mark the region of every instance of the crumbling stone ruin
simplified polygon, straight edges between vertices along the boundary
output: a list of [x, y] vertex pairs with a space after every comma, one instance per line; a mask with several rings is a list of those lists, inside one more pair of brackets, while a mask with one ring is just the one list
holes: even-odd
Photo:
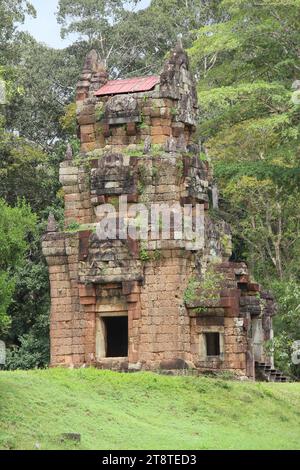
[[[255, 362], [271, 363], [271, 358], [265, 354], [264, 342], [272, 337], [273, 298], [251, 280], [245, 263], [231, 262], [231, 238], [229, 226], [217, 216], [217, 192], [209, 162], [200, 157], [194, 137], [198, 112], [197, 94], [186, 54], [179, 43], [171, 53], [160, 76], [142, 77], [124, 80], [109, 81], [106, 69], [94, 50], [88, 55], [76, 92], [78, 129], [82, 152], [76, 157], [68, 147], [65, 160], [60, 167], [60, 178], [65, 198], [65, 228], [60, 232], [52, 216], [43, 239], [43, 251], [49, 267], [51, 287], [51, 366], [77, 366], [87, 365], [118, 370], [160, 370], [231, 371], [241, 376], [255, 377]], [[97, 228], [104, 220], [102, 211], [109, 203], [119, 214], [121, 202], [126, 200], [129, 208], [125, 222], [136, 224], [139, 208], [159, 204], [186, 208], [190, 215], [195, 216], [196, 206], [200, 208], [201, 228], [192, 239], [188, 234], [178, 236], [178, 228], [171, 213], [170, 237], [163, 238], [161, 229], [139, 241], [133, 237], [100, 238]], [[153, 220], [146, 218], [146, 232], [150, 233]]]

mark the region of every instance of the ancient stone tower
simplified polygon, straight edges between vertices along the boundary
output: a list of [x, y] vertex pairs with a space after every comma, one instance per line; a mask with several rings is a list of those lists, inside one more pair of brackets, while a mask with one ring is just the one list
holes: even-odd
[[[269, 361], [264, 352], [264, 342], [272, 336], [273, 299], [261, 290], [259, 285], [250, 281], [246, 265], [229, 261], [231, 254], [231, 239], [229, 227], [217, 215], [217, 197], [209, 164], [200, 154], [194, 139], [198, 110], [196, 88], [190, 73], [187, 55], [179, 44], [171, 53], [160, 75], [109, 81], [105, 68], [94, 50], [88, 55], [76, 93], [78, 128], [81, 144], [80, 156], [73, 156], [70, 147], [60, 168], [60, 177], [65, 199], [65, 230], [58, 231], [54, 220], [50, 218], [47, 232], [43, 239], [43, 249], [49, 268], [51, 287], [51, 364], [70, 366], [92, 365], [120, 370], [165, 369], [229, 370], [241, 375], [254, 377], [254, 361]], [[167, 237], [163, 227], [165, 214], [155, 219], [150, 213], [153, 205], [177, 209], [170, 212], [170, 229]], [[191, 219], [190, 231], [180, 232], [179, 209]], [[132, 228], [143, 230], [144, 239], [137, 239], [128, 233], [124, 237], [124, 222]], [[99, 237], [99, 225], [115, 229], [116, 237]], [[126, 203], [125, 215], [115, 223], [114, 217], [123, 211]], [[201, 221], [195, 232], [195, 220]], [[150, 211], [145, 219], [145, 209]]]

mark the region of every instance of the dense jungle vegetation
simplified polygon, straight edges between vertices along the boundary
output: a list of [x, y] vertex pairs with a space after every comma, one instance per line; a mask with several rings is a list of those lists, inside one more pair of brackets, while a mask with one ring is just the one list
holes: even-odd
[[106, 62], [112, 77], [125, 77], [158, 72], [166, 55], [180, 34], [188, 52], [198, 84], [200, 115], [197, 136], [213, 165], [220, 192], [220, 215], [231, 223], [234, 240], [234, 259], [247, 261], [255, 279], [274, 292], [279, 309], [275, 322], [275, 357], [277, 366], [287, 372], [300, 376], [299, 366], [291, 365], [291, 347], [294, 340], [300, 339], [300, 190], [300, 0], [194, 0], [152, 0], [148, 8], [131, 10], [131, 5], [138, 5], [140, 1], [104, 0], [60, 0], [57, 15], [63, 37], [75, 34], [77, 39], [68, 48], [56, 50], [37, 42], [30, 34], [19, 30], [27, 14], [35, 16], [34, 9], [28, 0], [0, 0], [0, 78], [6, 89], [6, 104], [0, 104], [0, 336], [9, 346], [7, 369], [27, 369], [47, 366], [49, 358], [49, 290], [47, 269], [41, 251], [40, 240], [50, 211], [61, 221], [63, 201], [58, 180], [58, 169], [68, 142], [78, 149], [74, 119], [74, 91], [86, 52], [95, 47]]

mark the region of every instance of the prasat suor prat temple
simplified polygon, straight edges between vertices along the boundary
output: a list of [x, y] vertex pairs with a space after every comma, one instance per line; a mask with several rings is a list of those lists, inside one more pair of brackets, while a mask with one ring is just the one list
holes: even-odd
[[[217, 214], [217, 190], [208, 160], [201, 157], [194, 135], [199, 111], [195, 84], [189, 68], [187, 55], [179, 43], [170, 54], [160, 75], [110, 81], [104, 65], [94, 50], [87, 56], [76, 92], [78, 131], [81, 143], [80, 156], [73, 156], [70, 147], [60, 167], [60, 181], [63, 189], [65, 206], [65, 229], [59, 232], [54, 218], [50, 216], [47, 231], [43, 238], [43, 251], [49, 267], [51, 290], [51, 366], [79, 367], [84, 365], [126, 371], [142, 370], [171, 371], [230, 371], [242, 377], [255, 378], [255, 363], [271, 364], [271, 358], [265, 354], [265, 342], [272, 338], [272, 319], [275, 309], [273, 297], [251, 280], [245, 262], [232, 262], [230, 227]], [[193, 221], [190, 230], [180, 232], [179, 209]], [[166, 209], [176, 207], [177, 213], [169, 210], [170, 226], [169, 235], [165, 236], [163, 225]], [[155, 219], [150, 215], [151, 207], [164, 207], [163, 216]], [[135, 228], [137, 232], [142, 224], [143, 239], [133, 236]], [[127, 212], [115, 222], [119, 214], [127, 204]], [[99, 236], [106, 228], [110, 228], [104, 237]], [[194, 232], [195, 221], [200, 221]], [[108, 232], [117, 234], [110, 237]]]

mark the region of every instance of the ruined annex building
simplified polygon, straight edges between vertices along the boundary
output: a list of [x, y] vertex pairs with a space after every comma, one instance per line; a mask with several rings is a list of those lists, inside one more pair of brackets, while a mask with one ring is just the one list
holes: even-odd
[[[49, 267], [51, 287], [51, 366], [78, 366], [87, 365], [118, 370], [170, 370], [193, 369], [198, 371], [217, 370], [231, 371], [242, 376], [255, 377], [255, 361], [271, 363], [265, 354], [264, 343], [272, 337], [273, 299], [250, 279], [246, 264], [231, 262], [231, 237], [228, 225], [216, 216], [217, 196], [209, 163], [201, 158], [194, 137], [198, 112], [197, 92], [189, 68], [187, 55], [179, 44], [171, 53], [160, 75], [109, 81], [105, 68], [94, 50], [88, 55], [76, 92], [78, 129], [81, 143], [80, 156], [73, 156], [70, 147], [60, 167], [60, 178], [65, 198], [65, 229], [59, 232], [53, 217], [49, 218], [48, 228], [43, 240], [43, 251]], [[149, 216], [149, 239], [137, 240], [132, 237], [109, 239], [100, 239], [96, 227], [103, 219], [102, 206], [109, 204], [119, 211], [120, 196], [125, 197], [130, 211], [127, 222], [140, 203], [149, 208], [155, 203], [189, 208], [193, 216], [197, 205], [202, 208], [203, 226], [194, 239], [185, 234], [180, 238], [171, 213], [170, 237], [166, 240], [160, 231], [151, 236], [151, 221]]]

